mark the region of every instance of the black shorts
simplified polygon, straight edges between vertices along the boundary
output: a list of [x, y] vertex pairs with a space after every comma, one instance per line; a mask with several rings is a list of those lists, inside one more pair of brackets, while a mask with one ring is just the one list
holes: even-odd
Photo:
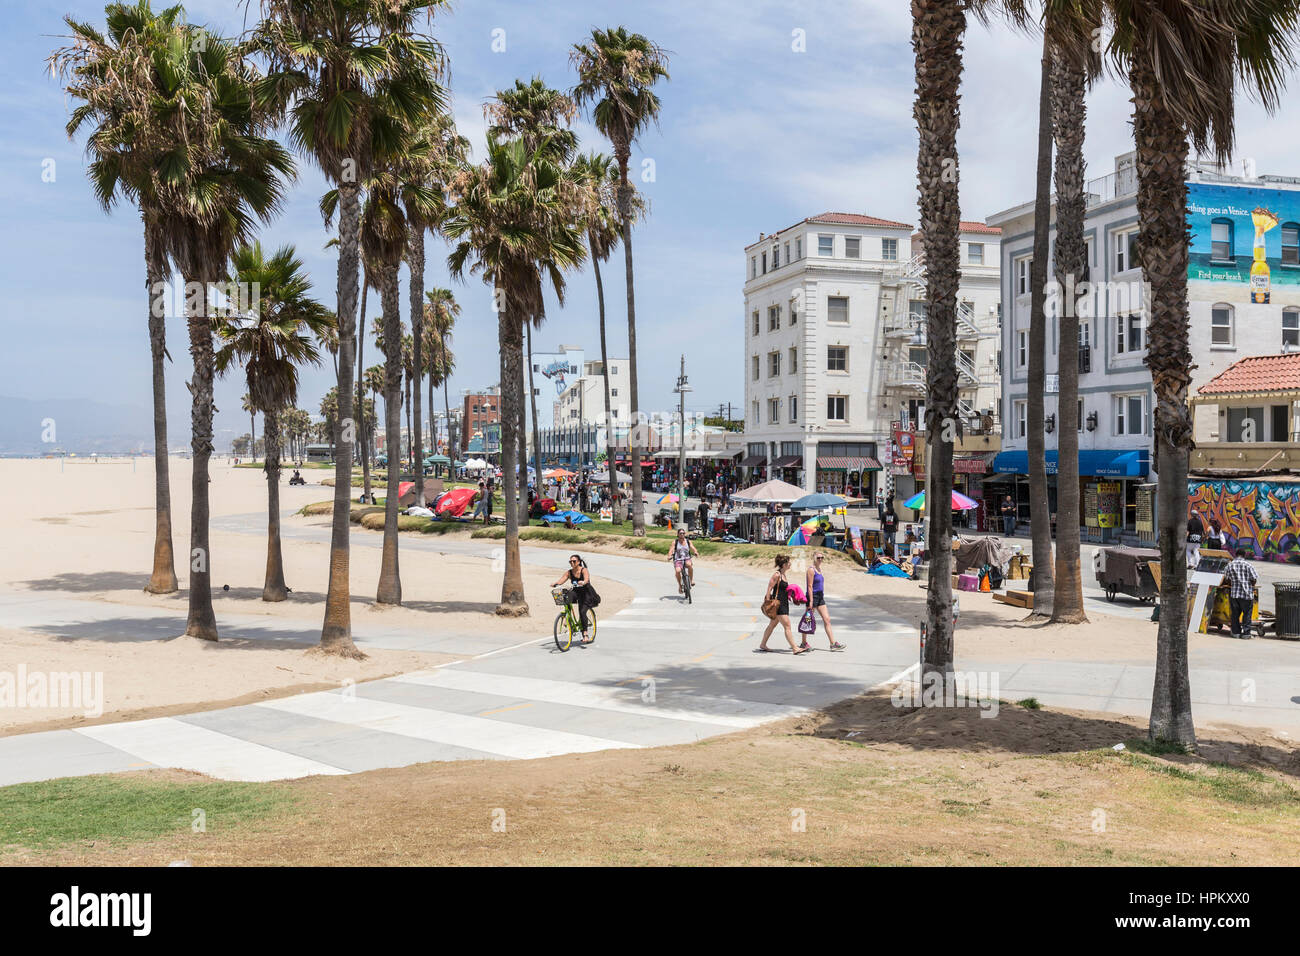
[[815, 608], [825, 606], [826, 602], [824, 596], [824, 592], [818, 591], [812, 593], [812, 598], [810, 608]]
[[788, 616], [790, 612], [790, 605], [788, 599], [784, 599], [779, 602], [777, 614], [780, 616]]

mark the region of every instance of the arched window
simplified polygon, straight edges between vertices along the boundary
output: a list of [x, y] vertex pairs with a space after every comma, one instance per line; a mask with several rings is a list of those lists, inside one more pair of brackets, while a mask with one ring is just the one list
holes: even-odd
[[1281, 225], [1281, 261], [1283, 265], [1300, 266], [1300, 225], [1295, 222], [1288, 222]]
[[1212, 346], [1231, 347], [1235, 344], [1234, 331], [1234, 312], [1233, 307], [1225, 303], [1219, 303], [1212, 306], [1211, 339]]
[[1234, 229], [1232, 220], [1225, 218], [1216, 218], [1211, 221], [1211, 260], [1216, 261], [1231, 261], [1234, 257]]

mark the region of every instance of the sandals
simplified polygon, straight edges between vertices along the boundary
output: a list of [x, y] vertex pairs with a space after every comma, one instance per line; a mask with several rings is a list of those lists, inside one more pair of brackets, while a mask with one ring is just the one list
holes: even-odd
[[773, 652], [770, 648], [762, 646], [753, 649], [755, 653], [769, 653]]

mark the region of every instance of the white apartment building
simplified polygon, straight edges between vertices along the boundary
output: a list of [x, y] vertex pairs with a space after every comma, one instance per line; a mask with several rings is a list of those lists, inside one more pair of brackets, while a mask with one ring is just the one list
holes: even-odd
[[[1079, 365], [1081, 524], [1088, 538], [1154, 540], [1153, 391], [1146, 358], [1145, 294], [1138, 239], [1136, 154], [1117, 156], [1114, 172], [1089, 182], [1085, 231], [1092, 282], [1104, 283], [1092, 316], [1081, 318]], [[1193, 162], [1187, 171], [1190, 255], [1188, 288], [1191, 350], [1193, 359], [1191, 393], [1244, 356], [1278, 353], [1300, 345], [1300, 178], [1231, 174], [1217, 165]], [[1034, 205], [1032, 200], [988, 218], [990, 224], [1002, 227], [1002, 285], [1007, 309], [1003, 332], [1003, 450], [993, 466], [1007, 477], [1005, 492], [1014, 495], [1027, 519], [1027, 367]], [[1047, 341], [1046, 439], [1051, 505], [1055, 500], [1058, 325], [1049, 318]], [[1257, 249], [1266, 266], [1262, 301], [1253, 301], [1251, 272]], [[1219, 439], [1215, 415], [1197, 418], [1197, 441]], [[1257, 229], [1253, 214], [1263, 209], [1265, 230]], [[1055, 207], [1050, 235], [1055, 242]], [[1048, 280], [1055, 278], [1049, 257]]]
[[[605, 370], [600, 360], [582, 362], [580, 377], [569, 379], [569, 384], [555, 399], [553, 427], [558, 429], [581, 423], [604, 423], [605, 401]], [[610, 358], [608, 372], [611, 412], [620, 420], [619, 411], [621, 405], [625, 412], [629, 408], [630, 392], [629, 359]]]
[[[806, 488], [869, 497], [894, 479], [887, 469], [895, 427], [924, 429], [926, 283], [919, 238], [911, 225], [864, 215], [829, 212], [799, 222], [746, 247], [745, 315], [743, 332], [747, 454], [740, 464]], [[962, 281], [959, 290], [960, 406], [970, 428], [995, 429], [998, 405], [998, 324], [1000, 316], [1000, 230], [981, 223], [963, 222], [961, 240]]]

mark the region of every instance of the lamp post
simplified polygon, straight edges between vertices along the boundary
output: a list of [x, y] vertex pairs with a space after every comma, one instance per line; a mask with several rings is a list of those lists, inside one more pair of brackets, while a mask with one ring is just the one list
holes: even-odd
[[681, 357], [681, 371], [674, 391], [679, 394], [679, 405], [681, 428], [679, 436], [678, 514], [679, 522], [685, 523], [686, 498], [684, 488], [684, 480], [686, 456], [685, 441], [685, 394], [692, 389], [685, 374], [684, 353]]

